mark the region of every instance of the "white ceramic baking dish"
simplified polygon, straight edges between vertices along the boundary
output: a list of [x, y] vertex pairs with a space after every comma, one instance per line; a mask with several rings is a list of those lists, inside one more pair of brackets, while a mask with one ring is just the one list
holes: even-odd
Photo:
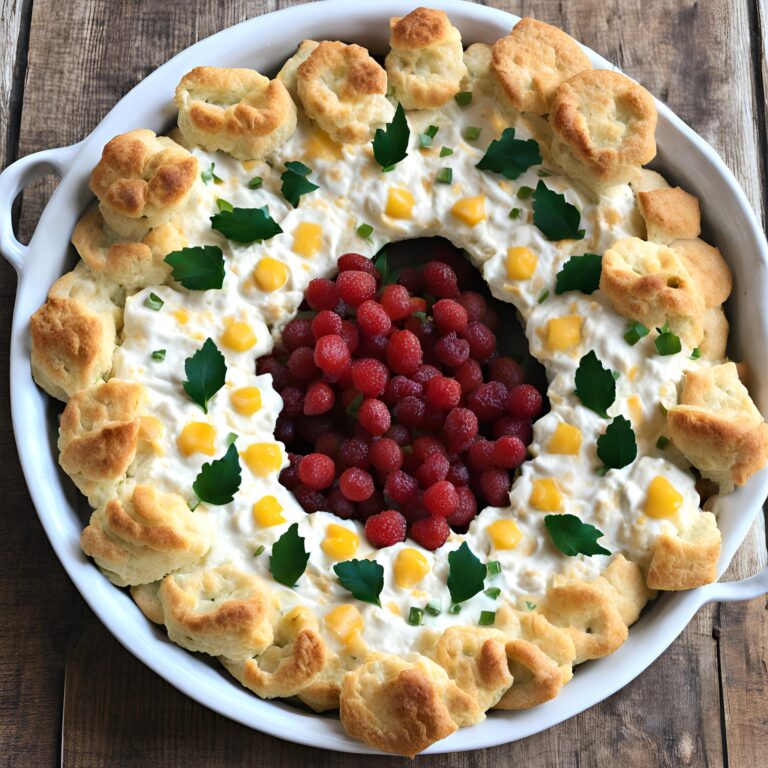
[[[11, 394], [13, 423], [22, 466], [37, 512], [54, 550], [77, 588], [104, 624], [126, 648], [181, 691], [214, 710], [248, 726], [288, 740], [324, 748], [354, 752], [371, 752], [364, 745], [347, 737], [337, 719], [309, 714], [283, 703], [263, 701], [248, 692], [215, 665], [174, 645], [143, 617], [127, 593], [114, 587], [82, 553], [78, 542], [83, 521], [78, 515], [72, 486], [59, 471], [47, 398], [34, 384], [30, 374], [28, 319], [44, 300], [50, 284], [69, 267], [68, 238], [91, 196], [86, 183], [106, 141], [116, 134], [140, 127], [166, 131], [176, 118], [171, 98], [179, 78], [195, 65], [251, 66], [263, 72], [274, 71], [303, 38], [348, 40], [362, 43], [376, 53], [388, 49], [388, 16], [405, 14], [418, 4], [412, 0], [365, 3], [358, 0], [329, 0], [279, 11], [244, 22], [197, 43], [163, 65], [127, 94], [84, 141], [72, 146], [39, 152], [17, 161], [0, 175], [0, 250], [19, 273], [11, 346]], [[701, 198], [707, 237], [721, 248], [734, 272], [735, 286], [729, 309], [732, 326], [731, 356], [762, 367], [768, 359], [768, 319], [762, 309], [768, 305], [768, 250], [763, 233], [741, 188], [715, 151], [660, 102], [657, 165], [670, 178]], [[542, 706], [523, 712], [492, 713], [484, 723], [461, 731], [429, 748], [429, 753], [483, 748], [519, 739], [553, 726], [613, 694], [648, 667], [675, 639], [702, 605], [708, 602], [751, 598], [768, 592], [767, 570], [746, 581], [712, 585], [682, 593], [666, 593], [652, 603], [633, 627], [626, 643], [609, 657], [579, 667], [558, 698]], [[722, 503], [719, 520], [724, 539], [719, 574], [725, 570], [761, 508], [768, 489], [768, 471], [763, 471]], [[10, 216], [12, 202], [25, 185], [53, 170], [62, 180], [44, 211], [29, 247], [21, 245], [13, 235]], [[464, 42], [491, 42], [508, 33], [518, 18], [498, 10], [454, 0], [430, 3], [447, 11], [462, 33]], [[756, 376], [753, 394], [763, 413], [768, 413], [768, 376]], [[606, 60], [586, 50], [596, 68], [612, 68]]]

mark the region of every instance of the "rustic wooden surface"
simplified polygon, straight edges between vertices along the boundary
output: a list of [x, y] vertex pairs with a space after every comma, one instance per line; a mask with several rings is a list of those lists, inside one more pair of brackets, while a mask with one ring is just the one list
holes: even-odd
[[[362, 759], [293, 745], [241, 727], [188, 700], [139, 663], [104, 630], [71, 585], [57, 561], [34, 514], [16, 456], [8, 411], [8, 338], [15, 286], [13, 270], [0, 262], [0, 465], [3, 469], [3, 534], [0, 538], [0, 684], [0, 768], [64, 765], [70, 768], [105, 766], [275, 766], [280, 765], [357, 766]], [[764, 768], [768, 763], [768, 639], [766, 598], [704, 608], [665, 655], [622, 692], [568, 722], [522, 742], [479, 752], [419, 758], [417, 764], [436, 767], [524, 765], [528, 768], [551, 766], [722, 766]], [[166, 0], [162, 3], [119, 0], [0, 0], [0, 168], [31, 151], [72, 143], [85, 136], [124, 93], [165, 60], [193, 42], [233, 23], [292, 3], [287, 0]], [[589, 0], [516, 2], [499, 0], [490, 4], [559, 25], [640, 80], [717, 148], [743, 185], [755, 209], [762, 214], [766, 189], [766, 30], [768, 15], [766, 0]], [[729, 570], [727, 579], [754, 574], [766, 561], [765, 525], [756, 523]], [[46, 179], [28, 188], [16, 210], [20, 237], [28, 239], [54, 183]], [[371, 768], [394, 764], [389, 758], [365, 758]]]

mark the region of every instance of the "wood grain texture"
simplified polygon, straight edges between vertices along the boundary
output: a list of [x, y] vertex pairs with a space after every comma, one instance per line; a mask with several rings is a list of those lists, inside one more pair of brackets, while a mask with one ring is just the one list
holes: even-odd
[[[103, 765], [172, 767], [179, 766], [358, 766], [362, 759], [292, 745], [239, 726], [190, 701], [140, 664], [108, 635], [76, 594], [54, 556], [32, 511], [13, 447], [7, 408], [7, 333], [0, 334], [0, 456], [3, 463], [6, 531], [0, 541], [0, 609], [13, 620], [0, 625], [0, 766], [48, 766], [60, 761], [69, 768], [90, 768]], [[523, 742], [474, 753], [418, 758], [416, 764], [438, 768], [504, 766], [518, 762], [531, 768], [606, 765], [764, 768], [768, 751], [768, 641], [766, 635], [766, 600], [703, 609], [667, 653], [624, 690], [578, 717]], [[0, 0], [0, 119], [4, 133], [0, 159], [5, 163], [31, 151], [74, 142], [85, 136], [122, 95], [161, 63], [194, 41], [248, 17], [296, 3], [289, 0], [132, 2], [128, 0], [15, 0]], [[557, 0], [499, 0], [488, 4], [559, 25], [637, 78], [715, 146], [739, 178], [756, 210], [762, 214], [765, 185], [766, 62], [765, 49], [766, 0], [580, 0], [564, 3]], [[766, 561], [764, 523], [755, 524], [727, 574], [736, 579], [754, 573]], [[54, 183], [48, 179], [25, 191], [20, 214], [20, 234], [28, 238]], [[0, 321], [4, 331], [9, 327], [14, 285], [13, 272], [4, 264], [0, 269]], [[407, 763], [387, 758], [364, 758], [370, 768]], [[63, 744], [57, 737], [63, 720]]]

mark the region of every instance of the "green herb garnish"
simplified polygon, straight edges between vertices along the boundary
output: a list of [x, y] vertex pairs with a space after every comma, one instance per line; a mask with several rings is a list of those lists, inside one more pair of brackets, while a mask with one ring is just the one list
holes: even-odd
[[193, 489], [198, 499], [208, 504], [220, 506], [231, 503], [240, 486], [241, 478], [241, 470], [238, 451], [234, 444], [231, 444], [222, 458], [214, 460], [209, 463], [204, 463], [193, 484]]
[[366, 223], [362, 223], [357, 227], [356, 231], [357, 235], [368, 242], [372, 242], [371, 236], [374, 231], [374, 227]]
[[227, 446], [229, 446], [233, 444], [237, 441], [238, 437], [238, 435], [237, 434], [233, 432], [229, 432], [225, 441]]
[[373, 260], [374, 265], [381, 275], [382, 279], [382, 285], [387, 285], [396, 282], [401, 271], [400, 269], [393, 269], [390, 264], [387, 251], [382, 249], [379, 253]]
[[302, 163], [297, 161], [290, 161], [285, 163], [286, 170], [281, 174], [281, 193], [286, 200], [295, 208], [298, 208], [301, 196], [310, 193], [320, 187], [313, 183], [307, 178], [312, 172], [310, 168]]
[[425, 132], [419, 134], [419, 144], [421, 148], [427, 148], [431, 146], [434, 138], [439, 131], [439, 127], [434, 125], [430, 125]]
[[667, 437], [662, 435], [658, 439], [656, 443], [656, 447], [661, 450], [664, 450], [670, 441]]
[[490, 561], [486, 563], [487, 571], [487, 576], [491, 577], [499, 575], [502, 571], [501, 565], [499, 561]]
[[164, 261], [171, 266], [173, 279], [177, 281], [186, 288], [192, 290], [203, 290], [218, 289], [222, 287], [225, 275], [224, 258], [220, 247], [213, 245], [184, 248], [170, 253], [165, 256]]
[[590, 295], [599, 288], [601, 273], [602, 256], [598, 254], [586, 253], [579, 256], [573, 256], [565, 263], [556, 276], [556, 294], [561, 294], [570, 291], [579, 291], [585, 294]]
[[233, 241], [246, 244], [270, 239], [284, 230], [273, 220], [269, 212], [268, 205], [258, 208], [235, 208], [231, 211], [222, 211], [211, 217], [211, 225], [213, 229], [221, 232], [224, 236]]
[[223, 356], [212, 339], [208, 338], [200, 349], [185, 361], [185, 369], [186, 379], [183, 384], [184, 389], [188, 396], [207, 413], [208, 401], [224, 386], [227, 367]]
[[448, 554], [449, 572], [447, 583], [453, 603], [458, 604], [470, 598], [482, 590], [488, 567], [480, 561], [471, 551], [465, 541], [459, 548]]
[[463, 138], [468, 141], [474, 141], [478, 139], [481, 134], [482, 128], [475, 126], [467, 126], [462, 133]]
[[391, 170], [395, 165], [406, 157], [410, 131], [402, 105], [398, 104], [392, 122], [387, 124], [384, 129], [377, 129], [372, 143], [374, 158], [383, 171]]
[[452, 155], [455, 151], [451, 148], [446, 146], [443, 146], [440, 151], [439, 155], [441, 158]]
[[509, 218], [514, 220], [519, 218], [521, 213], [521, 209], [519, 208], [512, 208], [508, 215]]
[[655, 340], [656, 349], [659, 355], [667, 356], [679, 353], [682, 348], [681, 342], [678, 336], [671, 332], [666, 322], [662, 327], [656, 329], [659, 335]]
[[537, 303], [540, 304], [547, 299], [550, 293], [551, 292], [547, 289], [543, 289], [539, 294], [537, 297]]
[[425, 606], [424, 610], [432, 616], [437, 616], [441, 614], [441, 607], [439, 602], [435, 600], [436, 601], [431, 601]]
[[454, 98], [459, 105], [463, 107], [469, 105], [472, 101], [473, 96], [471, 92], [467, 91], [463, 91], [456, 94]]
[[306, 550], [304, 545], [305, 539], [298, 534], [298, 523], [293, 523], [280, 537], [275, 543], [272, 548], [269, 564], [270, 571], [274, 579], [285, 586], [293, 587], [304, 572], [310, 555]]
[[642, 338], [648, 335], [650, 329], [641, 323], [636, 321], [629, 324], [624, 334], [624, 339], [629, 345], [633, 346]]
[[615, 402], [616, 394], [616, 381], [610, 369], [604, 368], [593, 350], [580, 359], [579, 365], [575, 374], [575, 393], [579, 398], [583, 405], [604, 418], [608, 418], [607, 409]]
[[479, 626], [491, 626], [495, 624], [496, 616], [496, 612], [483, 610], [480, 614], [478, 622]]
[[423, 623], [424, 615], [424, 609], [417, 607], [411, 607], [409, 611], [408, 619], [407, 620], [409, 625], [415, 626], [419, 626]]
[[449, 608], [448, 612], [453, 615], [456, 615], [460, 613], [462, 609], [461, 605], [457, 603], [452, 603]]
[[515, 128], [506, 128], [499, 139], [493, 140], [488, 147], [484, 156], [475, 167], [479, 169], [500, 174], [506, 178], [512, 180], [516, 179], [530, 167], [542, 162], [539, 146], [535, 140], [531, 139], [523, 140], [515, 139]]
[[346, 413], [352, 418], [357, 419], [360, 407], [363, 401], [364, 397], [363, 393], [359, 393], [349, 404], [346, 409]]
[[152, 352], [151, 354], [151, 358], [156, 361], [163, 361], [166, 356], [166, 349], [160, 349]]
[[576, 516], [571, 514], [548, 514], [544, 519], [546, 529], [554, 546], [567, 556], [574, 556], [580, 554], [591, 556], [596, 554], [609, 555], [610, 551], [597, 544], [597, 539], [601, 538], [604, 534], [596, 528], [590, 524], [584, 523]]
[[497, 587], [491, 587], [484, 590], [484, 594], [490, 598], [494, 600], [498, 599], [501, 592], [501, 589]]
[[212, 181], [217, 184], [222, 184], [223, 180], [214, 173], [215, 163], [212, 162], [208, 169], [201, 172], [201, 179], [206, 186]]
[[452, 183], [452, 169], [449, 167], [442, 167], [436, 175], [436, 181], [439, 183], [443, 183], [448, 184]]
[[691, 356], [690, 354], [690, 359], [695, 360], [700, 358], [702, 353], [699, 347], [695, 347], [692, 351]]
[[580, 240], [585, 236], [585, 230], [578, 228], [580, 221], [580, 213], [575, 206], [567, 202], [563, 194], [559, 194], [549, 189], [543, 181], [539, 181], [533, 196], [533, 222], [549, 240], [558, 241], [566, 239]]
[[154, 311], [159, 311], [163, 307], [164, 303], [163, 299], [162, 299], [154, 293], [150, 292], [144, 302], [144, 306]]
[[256, 176], [249, 180], [247, 184], [248, 188], [253, 190], [261, 187], [263, 183], [263, 178], [259, 176]]
[[333, 569], [337, 576], [341, 585], [351, 593], [356, 599], [376, 605], [381, 605], [379, 597], [383, 588], [384, 578], [384, 568], [374, 560], [351, 560], [334, 564]]
[[235, 209], [232, 204], [226, 200], [221, 198], [216, 198], [216, 204], [218, 209], [221, 213], [221, 211], [231, 212]]
[[607, 468], [616, 469], [622, 468], [633, 462], [637, 455], [637, 447], [635, 435], [630, 423], [625, 417], [620, 415], [615, 417], [604, 433], [597, 438], [597, 456]]
[[534, 603], [526, 600], [525, 603], [526, 606], [529, 611], [532, 611], [536, 609], [537, 605]]
[[261, 555], [265, 550], [265, 546], [264, 544], [260, 544], [256, 549], [254, 552], [254, 557], [257, 557]]
[[517, 197], [522, 200], [526, 200], [532, 197], [533, 193], [534, 193], [534, 189], [528, 186], [523, 185], [518, 189], [517, 193]]

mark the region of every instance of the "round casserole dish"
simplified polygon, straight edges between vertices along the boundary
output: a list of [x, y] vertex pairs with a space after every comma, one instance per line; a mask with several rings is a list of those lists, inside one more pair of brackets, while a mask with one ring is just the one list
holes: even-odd
[[[52, 431], [44, 395], [33, 385], [29, 368], [28, 317], [45, 298], [46, 287], [67, 268], [67, 237], [90, 198], [86, 181], [108, 137], [136, 127], [167, 128], [174, 116], [169, 96], [180, 77], [194, 65], [251, 66], [266, 72], [275, 70], [303, 37], [338, 38], [360, 42], [375, 52], [387, 49], [388, 16], [408, 13], [414, 3], [390, 2], [384, 8], [345, 0], [331, 0], [264, 16], [233, 27], [196, 44], [156, 71], [124, 98], [85, 141], [73, 147], [39, 153], [15, 163], [0, 176], [0, 247], [20, 274], [12, 337], [11, 362], [13, 419], [22, 464], [36, 508], [53, 547], [73, 581], [102, 621], [129, 650], [179, 689], [209, 707], [247, 725], [290, 740], [337, 750], [365, 752], [370, 750], [347, 737], [337, 721], [305, 713], [287, 705], [256, 699], [214, 667], [169, 642], [145, 620], [128, 596], [111, 585], [83, 556], [79, 544], [81, 524], [70, 484], [62, 481], [52, 444], [38, 438]], [[668, 177], [701, 197], [710, 238], [721, 248], [735, 275], [735, 292], [728, 309], [732, 323], [731, 355], [737, 359], [748, 354], [754, 365], [768, 353], [768, 322], [750, 316], [749, 307], [768, 301], [768, 254], [762, 233], [741, 189], [713, 150], [660, 103], [657, 165]], [[473, 749], [504, 743], [543, 730], [583, 710], [619, 689], [648, 666], [677, 636], [700, 606], [709, 600], [750, 598], [768, 590], [768, 571], [753, 579], [735, 585], [712, 585], [687, 593], [666, 594], [652, 604], [633, 628], [628, 641], [613, 655], [581, 668], [558, 698], [538, 708], [518, 713], [495, 713], [480, 725], [462, 731], [429, 749], [433, 752]], [[62, 175], [62, 183], [51, 200], [28, 249], [15, 242], [10, 225], [10, 203], [23, 185], [52, 169]], [[723, 545], [719, 573], [723, 572], [759, 510], [768, 489], [768, 472], [762, 471], [744, 488], [725, 499], [720, 517]], [[440, 2], [432, 4], [447, 11], [467, 42], [490, 42], [508, 32], [517, 19], [500, 11], [462, 2]], [[768, 386], [764, 382], [752, 392], [763, 413], [768, 409]], [[610, 68], [606, 61], [587, 50], [595, 67]]]

